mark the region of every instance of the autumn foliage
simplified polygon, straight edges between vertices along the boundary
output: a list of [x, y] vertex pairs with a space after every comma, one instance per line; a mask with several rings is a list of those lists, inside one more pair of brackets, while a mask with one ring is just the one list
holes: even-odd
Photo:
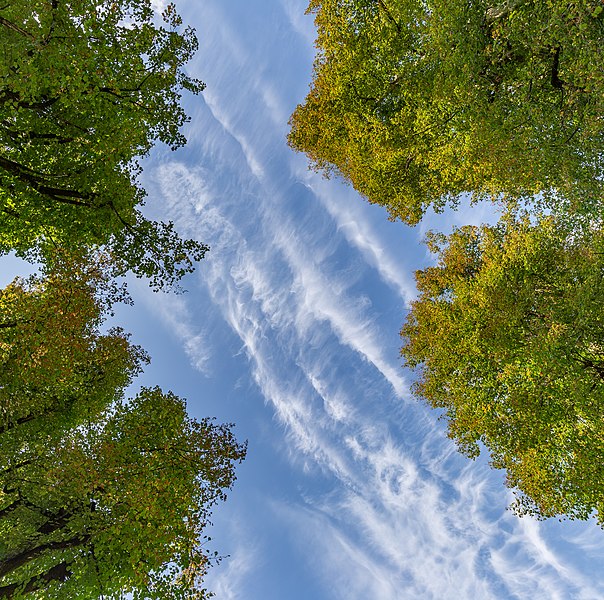
[[586, 519], [595, 511], [601, 524], [604, 520], [604, 422], [601, 415], [604, 402], [604, 315], [602, 311], [604, 232], [591, 226], [572, 228], [567, 223], [548, 216], [533, 224], [529, 218], [508, 217], [495, 226], [462, 227], [447, 238], [432, 237], [431, 245], [438, 254], [438, 264], [416, 273], [420, 297], [414, 302], [402, 332], [404, 343], [402, 353], [407, 364], [418, 369], [420, 375], [413, 391], [435, 408], [445, 409], [450, 435], [467, 455], [476, 457], [483, 444], [489, 450], [493, 466], [506, 469], [509, 485], [518, 491], [515, 507], [520, 514], [531, 513], [541, 517], [564, 516]]
[[18, 0], [0, 6], [0, 254], [12, 253], [40, 262], [40, 273], [26, 279], [18, 278], [0, 292], [0, 598], [86, 599], [95, 598], [195, 599], [208, 597], [201, 578], [216, 558], [205, 545], [205, 530], [211, 510], [233, 484], [235, 464], [245, 457], [245, 445], [237, 442], [229, 426], [188, 417], [185, 401], [158, 388], [144, 388], [132, 399], [125, 392], [149, 359], [121, 328], [106, 326], [114, 304], [131, 301], [120, 278], [128, 273], [146, 278], [154, 289], [174, 289], [208, 249], [198, 240], [181, 238], [172, 223], [149, 221], [140, 210], [146, 191], [138, 184], [139, 162], [158, 141], [174, 149], [186, 143], [180, 127], [188, 120], [180, 102], [183, 90], [198, 94], [204, 86], [182, 70], [198, 46], [193, 29], [184, 28], [172, 4], [158, 18], [149, 0], [90, 1]]
[[428, 209], [455, 208], [461, 199], [494, 201], [504, 216], [496, 226], [461, 227], [448, 236], [433, 233], [427, 242], [439, 262], [417, 273], [418, 298], [412, 305], [402, 330], [404, 363], [417, 371], [416, 395], [444, 412], [450, 435], [471, 458], [487, 447], [493, 466], [506, 470], [508, 483], [516, 492], [518, 513], [586, 519], [594, 515], [604, 524], [603, 419], [604, 348], [602, 300], [604, 108], [604, 77], [600, 61], [604, 40], [604, 10], [601, 2], [521, 1], [481, 2], [398, 0], [311, 0], [308, 10], [315, 17], [317, 54], [309, 93], [290, 118], [289, 146], [307, 154], [312, 169], [347, 180], [367, 200], [385, 207], [390, 218], [417, 225]]

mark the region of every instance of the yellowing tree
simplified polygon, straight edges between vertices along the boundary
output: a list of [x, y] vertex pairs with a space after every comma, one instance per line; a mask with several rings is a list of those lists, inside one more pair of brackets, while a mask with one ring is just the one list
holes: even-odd
[[59, 440], [33, 449], [26, 445], [17, 452], [0, 452], [0, 598], [14, 599], [30, 597], [50, 599], [124, 598], [128, 592], [141, 599], [197, 599], [208, 597], [201, 580], [213, 558], [204, 546], [203, 536], [213, 505], [226, 497], [225, 492], [234, 482], [234, 465], [245, 457], [245, 446], [237, 443], [228, 425], [218, 425], [207, 419], [198, 421], [188, 418], [183, 400], [155, 388], [146, 388], [128, 404], [117, 398], [99, 418], [71, 430]]
[[574, 207], [600, 201], [602, 194], [602, 159], [604, 147], [604, 75], [600, 67], [604, 35], [604, 16], [601, 2], [590, 0], [572, 3], [557, 0], [464, 2], [452, 0], [311, 0], [309, 9], [315, 16], [318, 51], [310, 94], [292, 115], [289, 143], [296, 149], [306, 152], [315, 168], [342, 176], [371, 201], [386, 206], [391, 216], [412, 224], [417, 223], [429, 205], [439, 211], [448, 203], [455, 205], [461, 194], [468, 193], [475, 199], [490, 198], [526, 201], [539, 193], [553, 201], [562, 197]]
[[195, 420], [188, 417], [184, 401], [157, 388], [145, 388], [131, 402], [124, 399], [125, 390], [148, 357], [141, 348], [133, 345], [121, 329], [102, 330], [113, 303], [129, 299], [114, 281], [112, 260], [104, 254], [56, 252], [44, 267], [43, 274], [16, 281], [0, 292], [0, 598], [122, 598], [130, 592], [135, 598], [190, 599], [207, 597], [201, 580], [212, 560], [202, 538], [212, 507], [233, 484], [235, 464], [245, 456], [245, 446], [236, 442], [229, 425], [217, 425], [209, 419]]
[[60, 435], [64, 428], [79, 424], [84, 418], [94, 418], [130, 384], [148, 358], [141, 348], [130, 343], [127, 334], [117, 327], [103, 333], [101, 330], [113, 303], [128, 299], [124, 290], [111, 279], [113, 267], [108, 256], [103, 254], [87, 255], [58, 251], [50, 258], [41, 275], [35, 275], [25, 280], [17, 279], [0, 292], [0, 435], [16, 428], [27, 435], [30, 445], [39, 435], [43, 444], [48, 435]]
[[435, 408], [444, 408], [450, 435], [467, 455], [476, 457], [483, 443], [490, 453], [493, 466], [507, 470], [508, 485], [517, 491], [516, 511], [544, 517], [561, 516], [584, 519], [595, 513], [601, 526], [604, 522], [604, 313], [602, 302], [604, 291], [604, 235], [601, 224], [587, 223], [571, 226], [566, 219], [506, 216], [497, 226], [462, 227], [448, 237], [436, 236], [431, 239], [432, 248], [438, 252], [438, 264], [416, 273], [420, 296], [413, 304], [401, 333], [405, 341], [401, 352], [407, 364], [417, 369], [419, 377], [413, 391]]

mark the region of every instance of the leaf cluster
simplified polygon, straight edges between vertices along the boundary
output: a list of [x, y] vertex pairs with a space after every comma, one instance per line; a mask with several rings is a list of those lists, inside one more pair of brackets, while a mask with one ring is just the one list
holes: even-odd
[[[41, 245], [67, 246], [74, 243], [98, 246], [108, 245], [125, 266], [139, 276], [150, 276], [155, 287], [171, 286], [208, 249], [202, 243], [181, 239], [170, 226], [145, 220], [138, 209], [146, 194], [137, 181], [140, 157], [145, 156], [158, 140], [176, 149], [187, 141], [179, 130], [188, 119], [180, 103], [182, 90], [199, 93], [205, 85], [184, 72], [183, 67], [198, 47], [193, 29], [182, 27], [172, 4], [164, 14], [164, 26], [156, 23], [150, 0], [103, 1], [79, 0], [68, 3], [42, 0], [27, 2], [19, 0], [0, 6], [0, 215], [0, 252], [14, 251], [25, 257]], [[149, 260], [146, 249], [152, 245], [153, 260]]]
[[149, 358], [141, 348], [130, 343], [128, 335], [117, 327], [103, 332], [105, 320], [115, 302], [128, 300], [123, 288], [115, 284], [112, 257], [99, 253], [78, 254], [57, 252], [41, 274], [15, 281], [0, 292], [0, 463], [0, 598], [121, 598], [130, 593], [136, 598], [189, 599], [208, 597], [201, 580], [214, 558], [204, 544], [203, 533], [214, 505], [224, 498], [235, 480], [234, 465], [245, 457], [246, 446], [236, 441], [230, 424], [220, 425], [209, 419], [194, 420], [188, 417], [184, 400], [156, 388], [143, 388], [134, 399], [126, 400], [124, 392]]
[[508, 1], [499, 3], [402, 0], [315, 0], [308, 9], [315, 14], [318, 50], [311, 89], [304, 103], [298, 106], [291, 118], [290, 146], [307, 154], [316, 169], [343, 176], [366, 198], [387, 208], [391, 217], [415, 225], [430, 206], [437, 210], [457, 203], [462, 194], [470, 194], [474, 200], [489, 199], [526, 203], [538, 194], [555, 204], [562, 196], [577, 205], [602, 198], [602, 173], [604, 77], [599, 66], [604, 34], [604, 20], [597, 2]]
[[0, 598], [38, 597], [43, 598], [122, 598], [130, 592], [134, 597], [188, 599], [209, 597], [201, 586], [201, 580], [212, 560], [201, 537], [214, 503], [225, 498], [225, 492], [234, 482], [234, 463], [242, 461], [246, 447], [236, 442], [228, 425], [216, 425], [210, 420], [195, 421], [189, 418], [182, 400], [157, 388], [144, 388], [132, 401], [115, 400], [96, 418], [70, 430], [59, 439], [3, 456], [1, 484]]
[[[401, 333], [404, 341], [402, 354], [407, 364], [420, 370], [414, 392], [436, 408], [444, 409], [451, 436], [468, 456], [477, 456], [483, 443], [490, 452], [493, 466], [506, 469], [508, 484], [519, 492], [515, 509], [521, 514], [531, 513], [541, 517], [560, 516], [585, 519], [595, 512], [601, 525], [604, 521], [604, 419], [604, 312], [601, 301], [604, 290], [604, 230], [601, 224], [570, 226], [567, 220], [544, 215], [539, 220], [509, 215], [495, 226], [457, 228], [439, 249], [437, 265], [416, 273], [420, 296], [413, 304]], [[434, 249], [440, 240], [432, 240]]]

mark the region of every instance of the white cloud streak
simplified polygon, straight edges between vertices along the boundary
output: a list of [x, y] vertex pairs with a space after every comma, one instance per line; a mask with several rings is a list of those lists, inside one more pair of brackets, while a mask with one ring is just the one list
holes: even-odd
[[140, 288], [139, 293], [142, 298], [146, 298], [148, 308], [158, 316], [171, 334], [179, 340], [192, 367], [206, 376], [210, 375], [211, 346], [206, 335], [203, 330], [203, 326], [195, 322], [184, 297], [159, 293], [151, 297], [147, 294], [140, 294]]
[[[286, 216], [280, 215], [280, 229], [269, 211], [257, 211], [259, 225], [245, 238], [227, 207], [222, 207], [198, 173], [179, 163], [160, 168], [163, 195], [183, 226], [219, 248], [204, 275], [204, 283], [227, 322], [241, 340], [250, 362], [252, 377], [281, 424], [285, 426], [293, 463], [328, 472], [340, 491], [323, 507], [319, 497], [313, 507], [332, 523], [332, 562], [323, 565], [330, 578], [343, 568], [335, 548], [344, 548], [351, 558], [350, 571], [341, 579], [359, 582], [351, 598], [362, 598], [369, 588], [381, 600], [399, 598], [401, 589], [420, 598], [497, 597], [563, 597], [571, 588], [586, 599], [601, 590], [563, 567], [563, 561], [537, 534], [535, 528], [505, 512], [500, 486], [490, 483], [487, 467], [477, 469], [451, 454], [447, 443], [423, 424], [419, 426], [422, 445], [416, 447], [412, 441], [395, 442], [388, 430], [395, 419], [362, 400], [376, 386], [387, 399], [387, 383], [402, 397], [408, 387], [398, 370], [389, 364], [380, 345], [380, 326], [370, 317], [371, 305], [359, 300], [350, 284], [327, 270], [332, 243], [326, 246], [319, 239], [304, 248]], [[349, 384], [343, 384], [326, 367], [335, 352], [352, 367]], [[355, 561], [365, 561], [365, 571], [354, 568]], [[447, 465], [438, 463], [444, 455]], [[317, 519], [317, 531], [324, 526]]]
[[[322, 544], [321, 561], [309, 559], [326, 580], [326, 598], [391, 600], [401, 598], [593, 598], [604, 595], [604, 580], [590, 581], [583, 571], [565, 564], [563, 551], [554, 547], [536, 522], [518, 519], [503, 509], [507, 501], [500, 476], [491, 472], [485, 462], [471, 463], [458, 456], [431, 415], [408, 401], [408, 382], [397, 363], [395, 345], [386, 343], [388, 328], [397, 326], [376, 308], [386, 293], [392, 307], [409, 301], [415, 293], [407, 264], [401, 265], [364, 216], [363, 210], [352, 207], [345, 212], [333, 184], [302, 173], [286, 150], [277, 122], [287, 111], [285, 74], [249, 68], [254, 59], [239, 42], [236, 27], [220, 9], [203, 7], [207, 35], [203, 50], [208, 71], [206, 81], [215, 83], [191, 131], [188, 161], [164, 163], [155, 170], [158, 189], [167, 216], [175, 220], [183, 233], [211, 243], [212, 252], [197, 283], [241, 342], [249, 361], [249, 373], [286, 434], [282, 442], [289, 451], [293, 469], [327, 474], [331, 487], [327, 494], [306, 493], [295, 505], [281, 506], [282, 518], [301, 533], [314, 536]], [[190, 298], [176, 312], [162, 316], [193, 354], [198, 332], [192, 327]], [[289, 21], [281, 25], [305, 33], [295, 14], [299, 3], [283, 2]], [[220, 85], [226, 72], [237, 79], [238, 95]], [[308, 198], [288, 198], [296, 181], [303, 181]], [[579, 536], [564, 543], [578, 553], [584, 540]], [[224, 579], [219, 597], [237, 597]], [[389, 286], [367, 285], [374, 276]], [[548, 525], [551, 535], [560, 537], [560, 530]], [[602, 552], [602, 542], [591, 541], [597, 552]], [[594, 540], [588, 525], [583, 535]]]
[[259, 567], [258, 557], [261, 553], [260, 546], [250, 535], [249, 526], [237, 520], [227, 525], [231, 548], [229, 556], [221, 564], [220, 568], [211, 569], [206, 579], [207, 588], [213, 592], [218, 600], [240, 600], [247, 597], [246, 579]]

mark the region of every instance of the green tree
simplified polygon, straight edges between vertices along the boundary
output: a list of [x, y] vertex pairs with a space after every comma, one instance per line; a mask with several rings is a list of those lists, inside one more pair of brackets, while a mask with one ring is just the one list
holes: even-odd
[[149, 357], [140, 347], [132, 345], [124, 332], [117, 328], [106, 330], [106, 320], [116, 302], [130, 301], [125, 289], [114, 281], [115, 266], [111, 255], [97, 251], [57, 250], [48, 257], [41, 274], [15, 281], [0, 292], [0, 598], [122, 598], [129, 592], [136, 598], [206, 598], [200, 582], [213, 558], [204, 547], [203, 532], [214, 504], [223, 498], [235, 479], [234, 464], [245, 456], [245, 445], [237, 444], [229, 425], [215, 425], [209, 418], [197, 422], [187, 416], [184, 402], [172, 394], [146, 388], [132, 401], [124, 402], [124, 391]]
[[318, 52], [310, 94], [292, 115], [289, 144], [307, 153], [314, 168], [339, 175], [350, 181], [363, 196], [388, 208], [391, 216], [412, 224], [417, 223], [429, 205], [439, 210], [449, 203], [455, 205], [461, 194], [470, 193], [475, 200], [484, 198], [528, 201], [536, 194], [553, 202], [563, 197], [575, 207], [602, 199], [602, 160], [604, 145], [604, 75], [599, 67], [604, 39], [604, 12], [600, 1], [592, 0], [570, 3], [560, 0], [512, 0], [468, 2], [441, 0], [311, 0], [309, 10], [315, 14]]
[[[129, 343], [127, 334], [117, 327], [102, 333], [104, 323], [113, 303], [128, 300], [125, 290], [112, 279], [113, 267], [109, 256], [101, 253], [85, 255], [56, 251], [43, 268], [43, 272], [26, 280], [17, 279], [0, 292], [0, 435], [16, 428], [33, 443], [35, 436], [60, 435], [64, 428], [78, 424], [85, 418], [94, 418], [122, 391], [130, 384], [148, 358], [142, 349]], [[16, 427], [28, 423], [28, 428]]]
[[157, 388], [145, 388], [129, 403], [117, 399], [101, 418], [73, 429], [58, 442], [34, 449], [23, 447], [19, 452], [2, 454], [0, 478], [0, 598], [14, 599], [26, 597], [57, 599], [123, 598], [129, 592], [135, 598], [188, 599], [209, 597], [199, 582], [212, 560], [202, 537], [214, 503], [224, 499], [235, 478], [233, 465], [244, 458], [245, 446], [237, 443], [228, 425], [217, 425], [208, 419], [198, 421], [188, 418], [184, 402], [171, 393], [165, 394]]
[[180, 29], [181, 21], [171, 4], [163, 14], [165, 27], [156, 24], [150, 0], [77, 0], [67, 3], [54, 0], [13, 0], [0, 8], [0, 253], [14, 250], [23, 256], [44, 241], [58, 245], [109, 245], [120, 268], [133, 270], [137, 275], [150, 277], [154, 286], [171, 285], [203, 256], [208, 247], [193, 240], [182, 240], [171, 225], [145, 220], [139, 209], [145, 193], [136, 180], [140, 170], [138, 158], [146, 155], [157, 140], [176, 148], [186, 142], [179, 130], [187, 118], [179, 102], [182, 89], [199, 94], [204, 84], [186, 75], [182, 68], [198, 47], [192, 28]]
[[604, 526], [604, 313], [601, 299], [604, 292], [604, 232], [600, 223], [589, 222], [569, 224], [567, 219], [549, 216], [538, 219], [506, 215], [497, 226], [461, 227], [448, 236], [431, 236], [430, 245], [438, 254], [438, 265], [416, 272], [420, 297], [414, 302], [401, 333], [405, 342], [401, 352], [407, 364], [417, 369], [419, 377], [413, 391], [435, 408], [444, 409], [450, 435], [468, 456], [478, 456], [482, 443], [490, 452], [493, 467], [506, 469], [508, 485], [517, 491], [516, 512], [544, 517], [558, 516], [585, 519], [596, 512], [599, 523]]

